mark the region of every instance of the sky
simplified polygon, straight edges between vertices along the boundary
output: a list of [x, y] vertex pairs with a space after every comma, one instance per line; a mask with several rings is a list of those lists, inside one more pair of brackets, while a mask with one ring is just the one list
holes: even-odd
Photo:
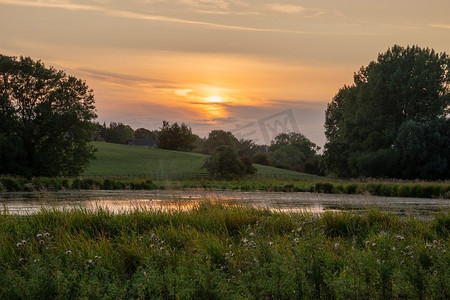
[[156, 129], [162, 125], [162, 121], [183, 122], [191, 126], [194, 133], [204, 136], [213, 129], [230, 130], [239, 137], [250, 138], [261, 144], [269, 143], [275, 134], [282, 131], [299, 131], [321, 147], [325, 143], [324, 124], [326, 106], [341, 87], [352, 83], [354, 72], [394, 45], [415, 45], [432, 48], [439, 52], [450, 52], [450, 0], [380, 0], [376, 1], [354, 0], [299, 1], [245, 0], [133, 0], [127, 1], [105, 0], [45, 0], [29, 1], [0, 0], [0, 54], [15, 56], [29, 56], [84, 80], [94, 90], [98, 117], [100, 123], [113, 121], [128, 124], [135, 128]]

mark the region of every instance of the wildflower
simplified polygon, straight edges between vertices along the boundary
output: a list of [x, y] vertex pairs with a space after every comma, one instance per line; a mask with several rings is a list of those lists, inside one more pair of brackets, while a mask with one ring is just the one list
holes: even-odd
[[338, 250], [340, 247], [340, 245], [338, 241], [337, 244], [336, 242], [334, 246], [335, 250]]
[[368, 241], [365, 241], [366, 246], [367, 245], [370, 244], [370, 241], [366, 240]]
[[397, 238], [399, 241], [403, 241], [404, 239], [404, 237], [403, 237], [399, 235], [398, 234]]
[[392, 248], [393, 251], [396, 251], [396, 247], [394, 245]]
[[431, 244], [427, 244], [424, 246], [428, 249], [432, 248], [434, 246]]
[[372, 247], [376, 246], [376, 243], [372, 243], [371, 245]]
[[21, 247], [23, 244], [20, 242], [16, 244], [16, 247]]
[[44, 240], [39, 240], [39, 244], [43, 245], [44, 244]]
[[297, 245], [299, 242], [299, 238], [295, 238], [294, 241]]
[[249, 241], [249, 240], [245, 238], [244, 237], [241, 241], [245, 244]]
[[22, 240], [21, 243], [24, 245], [27, 243], [26, 240]]
[[46, 232], [43, 234], [45, 237], [50, 237], [50, 233]]
[[88, 264], [92, 264], [95, 262], [91, 259], [88, 259], [87, 263], [88, 261]]
[[20, 258], [19, 262], [20, 261], [21, 262], [25, 262], [25, 259], [24, 258]]
[[251, 233], [250, 231], [249, 236], [253, 236], [252, 237], [255, 235], [252, 231]]
[[383, 237], [387, 235], [385, 231], [382, 231], [378, 234]]
[[101, 259], [101, 256], [96, 256], [93, 258], [97, 259]]
[[298, 232], [302, 231], [302, 227], [298, 227], [297, 229], [297, 233]]
[[36, 236], [36, 238], [41, 238], [43, 235], [40, 233], [39, 232]]
[[270, 241], [268, 242], [269, 246], [273, 245], [273, 242]]
[[69, 255], [70, 253], [71, 255], [72, 251], [73, 250], [69, 249], [65, 251], [65, 254]]

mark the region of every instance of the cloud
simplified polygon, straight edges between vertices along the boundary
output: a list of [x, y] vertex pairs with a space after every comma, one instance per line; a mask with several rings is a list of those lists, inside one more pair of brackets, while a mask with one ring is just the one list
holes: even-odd
[[156, 79], [142, 77], [134, 76], [102, 71], [94, 70], [86, 68], [78, 68], [77, 70], [87, 75], [87, 76], [106, 81], [128, 86], [146, 85], [150, 85], [155, 88], [159, 87], [161, 88], [160, 84], [165, 84], [169, 83], [168, 81]]
[[[45, 0], [36, 2], [32, 1], [26, 1], [0, 0], [0, 4], [25, 7], [48, 8], [52, 8], [73, 11], [89, 11], [103, 14], [114, 17], [121, 18], [139, 20], [174, 23], [198, 26], [215, 29], [241, 31], [258, 32], [281, 33], [316, 35], [327, 35], [327, 32], [307, 31], [272, 28], [266, 28], [246, 26], [236, 25], [229, 25], [217, 23], [172, 17], [161, 15], [149, 14], [118, 9], [114, 9], [110, 8], [91, 5], [78, 4], [64, 1], [53, 1]], [[218, 3], [221, 1], [211, 1], [211, 3]]]
[[294, 14], [300, 13], [306, 11], [306, 8], [303, 7], [298, 5], [281, 4], [277, 3], [273, 3], [265, 5], [267, 8], [274, 11], [283, 13]]
[[450, 24], [431, 24], [430, 26], [434, 28], [446, 29], [450, 29]]

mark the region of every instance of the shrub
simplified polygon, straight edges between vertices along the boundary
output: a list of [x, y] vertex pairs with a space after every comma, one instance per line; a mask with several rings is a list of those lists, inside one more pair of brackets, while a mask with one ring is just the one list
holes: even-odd
[[315, 191], [319, 193], [332, 193], [333, 191], [333, 184], [329, 183], [316, 183], [314, 187]]

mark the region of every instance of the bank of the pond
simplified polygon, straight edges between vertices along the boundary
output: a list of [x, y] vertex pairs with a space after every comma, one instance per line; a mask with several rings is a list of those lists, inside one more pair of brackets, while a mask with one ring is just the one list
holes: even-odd
[[25, 217], [0, 214], [0, 299], [38, 298], [43, 299], [95, 299], [99, 298], [130, 299], [178, 298], [183, 299], [423, 299], [450, 299], [450, 253], [449, 249], [450, 213], [439, 214], [429, 221], [398, 217], [373, 211], [363, 214], [329, 213], [319, 216], [303, 214], [287, 214], [241, 207], [229, 207], [205, 202], [190, 211], [153, 212], [138, 210], [125, 214], [112, 214], [105, 210], [45, 211]]
[[366, 194], [375, 196], [396, 197], [441, 198], [450, 199], [450, 182], [383, 182], [371, 181], [367, 182], [353, 181], [345, 181], [301, 180], [285, 178], [281, 179], [269, 178], [254, 178], [250, 177], [231, 180], [187, 179], [157, 179], [149, 177], [113, 177], [71, 178], [45, 178], [41, 177], [30, 179], [2, 176], [0, 180], [0, 191], [38, 191], [43, 190], [56, 191], [65, 189], [70, 190], [145, 190], [182, 189], [193, 188], [250, 191], [285, 192], [311, 192], [335, 194]]

